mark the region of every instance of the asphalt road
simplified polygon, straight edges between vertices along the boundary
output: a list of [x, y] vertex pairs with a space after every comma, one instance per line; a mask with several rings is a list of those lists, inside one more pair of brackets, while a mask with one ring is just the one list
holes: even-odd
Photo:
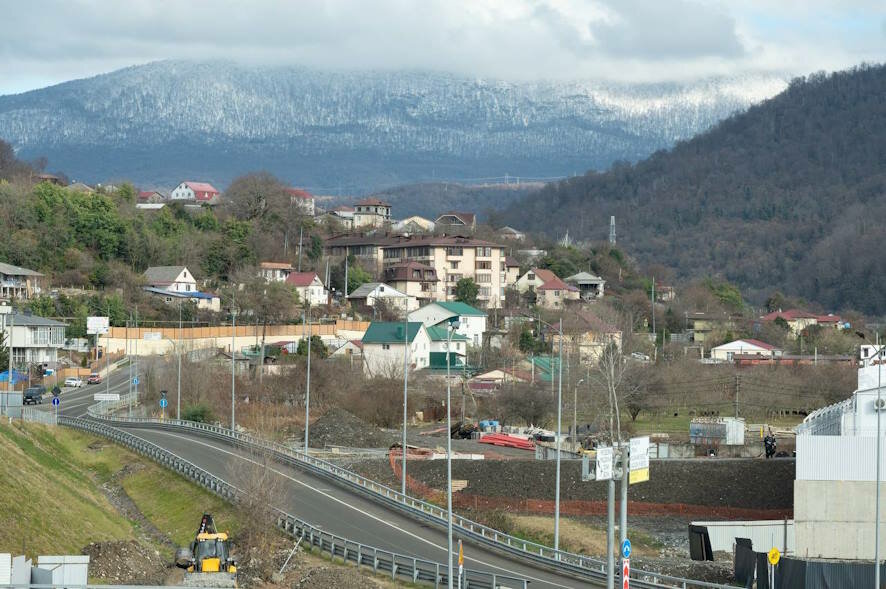
[[[216, 440], [208, 439], [182, 432], [173, 432], [126, 426], [127, 431], [166, 449], [235, 485], [242, 485], [243, 478], [256, 468], [271, 467], [278, 483], [276, 487], [282, 489], [278, 507], [331, 533], [385, 550], [434, 562], [446, 562], [447, 542], [445, 531], [387, 509], [364, 497], [331, 482], [289, 466], [274, 463], [269, 465], [259, 457]], [[464, 551], [467, 568], [529, 579], [531, 587], [554, 588], [590, 586], [586, 583], [559, 573], [537, 568], [466, 541]], [[73, 417], [85, 417], [87, 408], [94, 403], [93, 394], [106, 391], [106, 383], [62, 391], [60, 414]], [[109, 387], [111, 392], [127, 393], [129, 389], [128, 368], [111, 373]], [[51, 406], [44, 403], [43, 408], [51, 411]], [[457, 539], [453, 547], [457, 551]]]

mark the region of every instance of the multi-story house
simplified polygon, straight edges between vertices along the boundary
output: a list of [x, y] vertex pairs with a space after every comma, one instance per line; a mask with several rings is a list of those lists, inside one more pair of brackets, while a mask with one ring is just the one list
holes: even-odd
[[0, 307], [0, 331], [5, 334], [7, 346], [11, 340], [13, 353], [12, 357], [13, 363], [16, 367], [22, 368], [35, 364], [39, 364], [45, 367], [55, 367], [57, 363], [57, 353], [65, 344], [65, 323], [29, 314], [13, 313], [9, 306]]
[[431, 296], [424, 297], [438, 301], [454, 301], [456, 285], [462, 278], [472, 278], [479, 288], [478, 300], [487, 308], [499, 308], [503, 303], [508, 272], [504, 246], [470, 237], [456, 236], [354, 236], [334, 237], [326, 241], [326, 254], [339, 257], [353, 255], [367, 269], [382, 277], [386, 268], [409, 262], [418, 262], [435, 270], [439, 281], [434, 285]]
[[521, 292], [533, 292], [536, 296], [536, 304], [541, 307], [554, 309], [563, 307], [566, 301], [579, 299], [580, 294], [578, 288], [564, 282], [550, 270], [537, 268], [532, 268], [523, 275], [516, 283], [516, 288]]
[[353, 228], [369, 227], [380, 227], [391, 221], [391, 205], [377, 198], [371, 197], [357, 202], [355, 206]]
[[287, 188], [286, 190], [290, 197], [290, 203], [298, 207], [302, 214], [313, 216], [315, 215], [315, 198], [312, 194], [305, 190], [296, 188]]
[[41, 290], [40, 282], [44, 275], [33, 270], [0, 262], [0, 300], [8, 301], [14, 298], [23, 299], [28, 299], [39, 294]]
[[216, 311], [220, 311], [220, 298], [216, 295], [199, 291], [195, 278], [185, 266], [161, 266], [157, 267], [149, 267], [143, 275], [147, 284], [143, 290], [162, 297], [168, 305], [176, 300], [188, 300], [196, 304], [198, 308]]
[[436, 271], [433, 267], [414, 261], [409, 261], [403, 263], [391, 265], [383, 269], [383, 278], [385, 283], [415, 299], [422, 305], [435, 300], [435, 295], [439, 281]]
[[284, 282], [294, 270], [291, 264], [284, 262], [261, 262], [259, 266], [259, 276], [270, 282]]
[[319, 276], [316, 272], [291, 272], [285, 280], [286, 283], [292, 285], [297, 292], [302, 302], [306, 302], [312, 306], [326, 305], [328, 301], [328, 293]]
[[220, 192], [210, 184], [205, 182], [183, 181], [170, 194], [170, 200], [177, 201], [195, 201], [199, 203], [215, 204], [218, 200]]

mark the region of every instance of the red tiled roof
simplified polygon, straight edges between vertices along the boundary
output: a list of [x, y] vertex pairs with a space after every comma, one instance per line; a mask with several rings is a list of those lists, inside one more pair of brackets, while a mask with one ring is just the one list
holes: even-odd
[[757, 339], [742, 339], [736, 341], [750, 344], [770, 351], [778, 349], [774, 346]]
[[440, 220], [444, 218], [442, 217], [450, 216], [454, 217], [460, 220], [464, 225], [469, 226], [473, 226], [475, 222], [475, 214], [471, 213], [460, 212], [450, 211], [442, 214], [436, 219], [435, 223], [446, 225]]
[[344, 205], [340, 205], [333, 208], [331, 211], [336, 212], [353, 212], [355, 211], [354, 207]]
[[519, 262], [516, 261], [516, 259], [510, 256], [506, 256], [505, 261], [506, 267], [518, 267], [520, 266]]
[[286, 190], [290, 195], [291, 197], [306, 200], [310, 200], [314, 198], [308, 191], [302, 189], [294, 188], [286, 188]]
[[373, 197], [369, 197], [364, 199], [357, 202], [356, 205], [367, 206], [381, 206], [390, 207], [391, 205], [377, 198]]
[[191, 188], [195, 193], [199, 192], [203, 192], [215, 194], [219, 194], [219, 191], [213, 186], [209, 183], [203, 182], [185, 181], [184, 184]]
[[838, 323], [843, 321], [840, 316], [832, 314], [822, 315], [817, 316], [818, 323]]
[[363, 344], [362, 340], [356, 339], [352, 340], [348, 340], [360, 349], [362, 350], [363, 348]]
[[318, 276], [316, 272], [292, 272], [286, 279], [285, 283], [300, 287], [304, 287], [308, 286], [313, 282], [314, 278]]
[[293, 266], [289, 263], [283, 262], [260, 262], [260, 268], [267, 269], [278, 269], [287, 270], [287, 269], [291, 270]]
[[535, 290], [555, 290], [578, 291], [576, 287], [566, 283], [558, 277], [551, 270], [534, 268], [532, 271], [537, 277], [543, 281], [543, 284]]
[[834, 323], [843, 321], [838, 315], [831, 314], [823, 315], [818, 315], [814, 313], [797, 309], [790, 309], [786, 311], [774, 311], [761, 317], [762, 321], [773, 321], [780, 317], [788, 321], [800, 319], [816, 319], [817, 322], [824, 323]]

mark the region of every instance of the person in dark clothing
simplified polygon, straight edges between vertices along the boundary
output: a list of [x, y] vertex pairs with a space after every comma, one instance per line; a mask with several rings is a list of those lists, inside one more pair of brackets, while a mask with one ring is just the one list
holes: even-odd
[[776, 449], [777, 445], [775, 436], [773, 434], [770, 428], [768, 435], [764, 437], [763, 443], [764, 445], [765, 457], [768, 459], [774, 457], [776, 453]]

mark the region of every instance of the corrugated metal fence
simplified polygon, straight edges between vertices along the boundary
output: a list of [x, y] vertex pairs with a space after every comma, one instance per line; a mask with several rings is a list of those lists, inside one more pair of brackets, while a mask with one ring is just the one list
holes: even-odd
[[[797, 455], [796, 470], [796, 480], [835, 481], [875, 481], [876, 467], [877, 437], [852, 436], [809, 435], [797, 435], [796, 442]], [[881, 472], [886, 472], [886, 437], [880, 437], [881, 449]]]

